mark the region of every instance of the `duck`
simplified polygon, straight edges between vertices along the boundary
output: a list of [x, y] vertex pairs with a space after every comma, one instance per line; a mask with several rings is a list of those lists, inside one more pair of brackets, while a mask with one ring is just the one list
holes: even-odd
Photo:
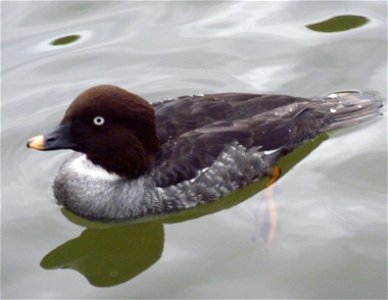
[[283, 95], [247, 93], [226, 93], [184, 96], [151, 103], [140, 96], [114, 85], [99, 85], [82, 92], [68, 107], [62, 119], [54, 129], [27, 141], [28, 148], [44, 151], [66, 149], [74, 151], [61, 165], [53, 183], [53, 193], [59, 205], [84, 218], [101, 221], [120, 221], [133, 220], [147, 216], [162, 215], [191, 208], [214, 201], [270, 174], [279, 159], [309, 140], [324, 132], [361, 123], [379, 116], [383, 102], [373, 95], [360, 91], [349, 91], [330, 93], [318, 97], [308, 98]]

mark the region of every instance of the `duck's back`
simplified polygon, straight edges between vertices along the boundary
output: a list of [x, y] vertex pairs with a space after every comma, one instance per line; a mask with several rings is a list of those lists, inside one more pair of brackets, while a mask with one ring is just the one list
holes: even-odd
[[[157, 133], [161, 144], [161, 148], [155, 162], [153, 174], [157, 185], [163, 187], [173, 185], [186, 180], [191, 180], [199, 176], [203, 170], [214, 164], [227, 146], [233, 143], [242, 146], [249, 152], [262, 152], [261, 157], [270, 159], [269, 164], [273, 164], [280, 156], [294, 149], [304, 141], [312, 138], [320, 133], [333, 128], [341, 127], [362, 121], [377, 114], [381, 102], [359, 93], [333, 94], [327, 97], [318, 97], [314, 99], [310, 99], [280, 95], [267, 95], [236, 93], [226, 93], [201, 96], [188, 96], [180, 97], [175, 100], [161, 102], [155, 104]], [[230, 164], [245, 163], [242, 161], [230, 161]], [[264, 151], [268, 152], [271, 149], [271, 155], [263, 155]]]
[[246, 93], [223, 93], [217, 94], [185, 96], [179, 97], [173, 100], [169, 100], [158, 102], [153, 104], [155, 110], [156, 118], [157, 133], [161, 144], [177, 137], [189, 131], [200, 128], [204, 126], [208, 126], [217, 121], [231, 121], [249, 118], [261, 113], [270, 111], [279, 107], [284, 107], [293, 103], [299, 103], [308, 101], [308, 99], [283, 95], [266, 95]]

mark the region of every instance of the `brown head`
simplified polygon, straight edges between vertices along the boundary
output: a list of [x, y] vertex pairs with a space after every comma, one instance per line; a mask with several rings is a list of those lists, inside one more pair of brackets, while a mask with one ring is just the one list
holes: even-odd
[[109, 172], [113, 172], [121, 176], [132, 178], [142, 175], [149, 168], [158, 150], [158, 139], [156, 135], [154, 110], [152, 106], [144, 99], [121, 88], [110, 85], [100, 85], [89, 89], [82, 93], [71, 103], [59, 125], [52, 131], [43, 135], [32, 138], [27, 143], [27, 147], [42, 150], [70, 149], [84, 153], [93, 163], [102, 167]]

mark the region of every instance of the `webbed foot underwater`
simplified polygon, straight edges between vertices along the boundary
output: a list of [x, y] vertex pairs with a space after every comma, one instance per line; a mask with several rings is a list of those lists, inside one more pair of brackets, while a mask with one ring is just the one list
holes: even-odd
[[299, 146], [305, 141], [327, 131], [360, 123], [374, 118], [379, 115], [382, 102], [371, 95], [360, 92], [341, 92], [311, 99], [281, 95], [266, 95], [242, 93], [227, 93], [198, 96], [184, 96], [151, 104], [139, 96], [113, 85], [102, 85], [88, 89], [77, 97], [67, 109], [62, 120], [54, 130], [43, 135], [32, 138], [27, 143], [27, 147], [42, 150], [70, 149], [77, 152], [62, 164], [54, 182], [54, 194], [59, 203], [78, 215], [91, 219], [106, 221], [131, 220], [148, 215], [157, 215], [186, 209], [218, 199], [268, 175], [279, 159]]

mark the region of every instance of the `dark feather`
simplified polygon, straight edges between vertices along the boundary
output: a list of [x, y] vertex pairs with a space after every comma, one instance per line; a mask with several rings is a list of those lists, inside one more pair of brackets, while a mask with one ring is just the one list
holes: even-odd
[[[155, 104], [157, 133], [160, 140], [161, 148], [156, 158], [153, 170], [153, 174], [158, 186], [164, 187], [197, 177], [201, 170], [211, 165], [226, 146], [236, 141], [247, 148], [255, 147], [261, 150], [268, 150], [280, 148], [286, 145], [291, 146], [289, 129], [297, 130], [298, 126], [294, 119], [300, 111], [288, 111], [288, 105], [298, 105], [299, 110], [303, 110], [310, 101], [306, 99], [280, 95], [272, 95], [242, 94], [229, 93], [200, 96], [189, 96], [181, 97], [168, 103], [165, 102], [161, 105]], [[278, 109], [278, 115], [274, 115]]]

